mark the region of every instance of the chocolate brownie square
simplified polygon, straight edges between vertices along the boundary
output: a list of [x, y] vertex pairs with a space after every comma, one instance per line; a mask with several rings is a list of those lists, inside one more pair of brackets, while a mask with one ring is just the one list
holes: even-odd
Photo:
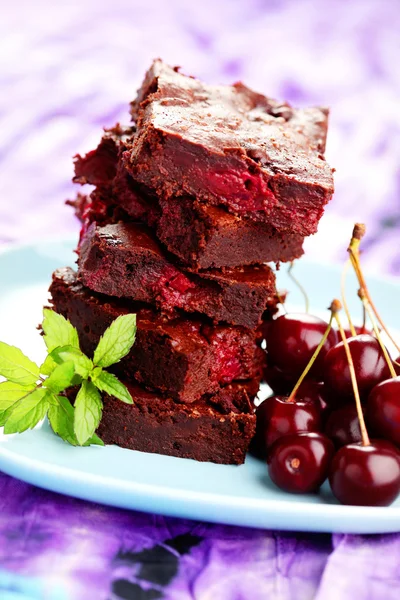
[[179, 309], [188, 313], [201, 313], [213, 320], [254, 329], [260, 323], [262, 315], [270, 299], [275, 297], [275, 275], [267, 265], [222, 270], [212, 269], [195, 273], [182, 270], [173, 264], [149, 230], [145, 227], [134, 223], [118, 223], [100, 227], [92, 223], [84, 237], [80, 249], [78, 276], [84, 285], [93, 291], [107, 295], [155, 305], [164, 312], [170, 312]]
[[[137, 385], [124, 381], [133, 397], [133, 404], [129, 405], [104, 394], [103, 399], [104, 407], [101, 422], [97, 432], [105, 444], [114, 444], [128, 449], [222, 464], [243, 464], [251, 440], [255, 432], [255, 416], [253, 407], [247, 395], [246, 387], [238, 384], [223, 388], [213, 396], [205, 396], [196, 403], [185, 405], [146, 390]], [[71, 389], [67, 395], [73, 402], [74, 395]]]
[[180, 259], [181, 264], [197, 269], [233, 267], [262, 263], [292, 261], [302, 255], [304, 236], [287, 232], [281, 233], [269, 224], [238, 217], [219, 207], [207, 205], [187, 196], [173, 197], [167, 200], [155, 197], [148, 189], [134, 182], [119, 158], [124, 150], [129, 130], [117, 126], [105, 134], [97, 148], [83, 157], [78, 155], [75, 159], [75, 181], [84, 184], [88, 183], [97, 187], [83, 204], [81, 195], [74, 204], [77, 215], [84, 224], [84, 232], [91, 222], [106, 223], [132, 219], [141, 221], [153, 227], [159, 239], [169, 251]]
[[136, 313], [137, 319], [136, 341], [130, 353], [113, 367], [114, 372], [130, 380], [134, 379], [150, 389], [157, 389], [179, 401], [187, 403], [194, 402], [207, 393], [215, 392], [222, 386], [237, 380], [253, 380], [256, 394], [264, 366], [265, 354], [257, 345], [256, 332], [239, 327], [214, 326], [201, 319], [177, 316], [167, 319], [154, 309], [138, 304], [100, 295], [90, 291], [79, 282], [74, 271], [69, 267], [56, 270], [50, 288], [52, 308], [67, 318], [77, 328], [82, 350], [91, 357], [101, 336], [114, 319], [123, 314]]
[[280, 231], [295, 233], [305, 236], [315, 233], [326, 204], [331, 198], [333, 191], [332, 171], [324, 157], [327, 128], [328, 110], [321, 108], [296, 109], [285, 103], [280, 103], [255, 92], [240, 83], [229, 86], [208, 85], [194, 78], [183, 75], [157, 59], [148, 72], [143, 85], [132, 105], [132, 115], [136, 123], [136, 133], [126, 143], [125, 162], [134, 179], [167, 199], [176, 196], [187, 195], [212, 205], [222, 205], [235, 214], [268, 223]]

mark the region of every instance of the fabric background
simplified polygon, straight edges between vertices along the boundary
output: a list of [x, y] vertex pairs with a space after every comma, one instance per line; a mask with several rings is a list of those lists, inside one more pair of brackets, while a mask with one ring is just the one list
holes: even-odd
[[[196, 2], [181, 0], [112, 0], [10, 2], [0, 1], [0, 241], [2, 245], [77, 232], [78, 226], [63, 200], [75, 194], [71, 182], [73, 154], [92, 149], [101, 136], [101, 127], [127, 121], [127, 107], [153, 57], [159, 57], [211, 82], [230, 82], [241, 79], [256, 89], [298, 105], [323, 104], [332, 107], [327, 157], [336, 170], [336, 193], [317, 234], [307, 242], [307, 255], [326, 260], [341, 260], [354, 220], [366, 221], [369, 233], [364, 261], [370, 271], [398, 273], [400, 269], [399, 229], [400, 221], [400, 3], [396, 0], [204, 0]], [[48, 493], [0, 475], [0, 599], [105, 600], [166, 598], [180, 600], [312, 600], [394, 600], [400, 597], [400, 535], [373, 536], [314, 535], [270, 532], [194, 523], [107, 508]]]

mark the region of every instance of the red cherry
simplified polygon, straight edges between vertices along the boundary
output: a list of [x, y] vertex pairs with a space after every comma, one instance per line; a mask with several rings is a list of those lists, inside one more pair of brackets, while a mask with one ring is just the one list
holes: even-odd
[[394, 362], [393, 361], [393, 366], [395, 371], [397, 375], [400, 375], [400, 355], [399, 358], [398, 356]]
[[313, 402], [304, 402], [300, 400], [288, 401], [288, 398], [283, 396], [271, 396], [259, 405], [256, 411], [256, 432], [253, 445], [254, 450], [257, 456], [265, 457], [269, 446], [270, 446], [279, 438], [286, 435], [301, 432], [314, 432], [319, 430], [321, 425], [320, 410], [318, 406]]
[[[284, 314], [271, 322], [266, 334], [267, 349], [271, 363], [284, 372], [295, 378], [299, 377], [307, 365], [326, 331], [328, 324], [320, 318], [307, 314]], [[311, 370], [311, 376], [317, 377], [321, 371], [326, 354], [337, 342], [337, 334], [332, 328]]]
[[279, 438], [270, 448], [267, 460], [269, 476], [277, 486], [285, 491], [293, 493], [308, 493], [317, 491], [327, 476], [331, 460], [334, 453], [334, 445], [325, 435], [317, 433], [300, 433]]
[[400, 445], [400, 377], [388, 379], [375, 386], [368, 397], [367, 406], [367, 415], [368, 421], [372, 430], [376, 435], [381, 436], [395, 444]]
[[[374, 386], [386, 379], [390, 378], [390, 372], [378, 341], [373, 337], [369, 335], [361, 335], [347, 339], [354, 365], [358, 387], [361, 399], [365, 399]], [[342, 341], [328, 352], [325, 359], [324, 372], [324, 380], [331, 393], [330, 397], [336, 397], [339, 403], [343, 403], [344, 400], [353, 398], [353, 390], [348, 362], [343, 343]]]
[[333, 494], [342, 504], [366, 506], [388, 506], [396, 499], [400, 491], [400, 462], [397, 449], [389, 443], [376, 440], [365, 446], [360, 443], [343, 446], [334, 457], [330, 468], [329, 481]]
[[[365, 327], [366, 326], [360, 325], [362, 326], [354, 326], [354, 328], [356, 332], [357, 335], [365, 334], [369, 334], [372, 335], [372, 332]], [[347, 339], [348, 338], [353, 337], [350, 328], [344, 328], [344, 331]]]
[[325, 434], [334, 442], [336, 449], [349, 444], [361, 442], [361, 432], [356, 407], [355, 405], [351, 404], [339, 408], [333, 411], [328, 418], [325, 427]]
[[296, 393], [296, 399], [305, 402], [315, 403], [320, 409], [321, 419], [323, 423], [328, 416], [330, 408], [326, 400], [326, 393], [325, 384], [322, 382], [318, 382], [314, 380], [304, 380], [300, 385]]
[[265, 383], [271, 388], [274, 394], [281, 395], [289, 395], [294, 386], [296, 382], [296, 377], [291, 376], [272, 364], [269, 357], [267, 352], [266, 365], [263, 374]]

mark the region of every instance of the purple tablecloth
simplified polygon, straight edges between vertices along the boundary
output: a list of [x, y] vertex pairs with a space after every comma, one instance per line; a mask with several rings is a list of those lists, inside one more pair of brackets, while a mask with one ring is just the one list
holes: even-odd
[[[253, 0], [187, 1], [82, 0], [78, 2], [2, 2], [0, 14], [0, 245], [77, 231], [77, 223], [62, 201], [73, 196], [71, 156], [95, 146], [102, 127], [127, 120], [127, 102], [132, 98], [151, 59], [158, 56], [212, 82], [226, 82], [241, 79], [262, 92], [300, 104], [320, 103], [332, 106], [328, 159], [337, 170], [335, 198], [320, 225], [320, 233], [307, 242], [308, 255], [329, 260], [341, 258], [355, 219], [365, 221], [370, 232], [365, 260], [369, 270], [399, 272], [400, 156], [400, 4], [395, 0]], [[0, 599], [22, 598], [59, 600], [108, 599], [240, 600], [245, 599], [308, 600], [399, 599], [400, 595], [400, 535], [372, 536], [285, 534], [194, 523], [111, 509], [47, 493], [0, 475]]]

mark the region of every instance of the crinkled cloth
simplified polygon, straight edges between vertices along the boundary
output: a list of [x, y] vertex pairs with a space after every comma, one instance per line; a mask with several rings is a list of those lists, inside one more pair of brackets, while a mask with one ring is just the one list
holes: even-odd
[[[79, 229], [64, 201], [75, 194], [71, 183], [72, 155], [92, 149], [100, 137], [101, 127], [127, 121], [127, 102], [132, 98], [151, 59], [157, 56], [211, 82], [226, 82], [241, 79], [254, 88], [298, 105], [325, 104], [332, 108], [327, 156], [336, 171], [336, 194], [320, 226], [320, 233], [307, 242], [307, 255], [341, 260], [354, 220], [366, 221], [370, 233], [365, 258], [369, 270], [400, 272], [398, 229], [400, 221], [400, 4], [395, 0], [202, 0], [197, 2], [186, 0], [85, 0], [70, 2], [2, 0], [0, 15], [0, 244], [7, 244], [50, 235], [64, 236]], [[397, 600], [400, 596], [400, 535], [356, 536], [277, 533], [193, 523], [107, 508], [40, 491], [3, 475], [0, 479], [0, 599], [103, 600], [135, 599], [214, 600]]]
[[400, 539], [399, 535], [363, 536], [282, 533], [199, 523], [110, 508], [62, 496], [38, 489], [0, 474], [0, 599], [5, 600], [140, 600], [164, 599], [175, 600], [398, 600], [400, 589]]

